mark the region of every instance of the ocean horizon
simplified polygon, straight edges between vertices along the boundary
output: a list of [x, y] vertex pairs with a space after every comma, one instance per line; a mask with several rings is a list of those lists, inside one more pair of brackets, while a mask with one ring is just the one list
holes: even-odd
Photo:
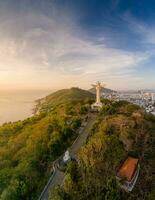
[[25, 90], [20, 91], [18, 90], [16, 91], [0, 91], [0, 125], [2, 125], [4, 123], [10, 122], [14, 122], [19, 120], [23, 120], [33, 115], [33, 110], [35, 107], [35, 100], [44, 97], [50, 93], [52, 91], [42, 90], [29, 90], [23, 91]]

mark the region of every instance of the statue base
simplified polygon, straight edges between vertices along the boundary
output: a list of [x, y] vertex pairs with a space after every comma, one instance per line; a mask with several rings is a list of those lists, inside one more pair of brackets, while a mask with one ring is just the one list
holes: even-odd
[[91, 109], [92, 109], [95, 110], [93, 109], [97, 110], [101, 109], [103, 105], [101, 102], [95, 102], [95, 103], [91, 105]]

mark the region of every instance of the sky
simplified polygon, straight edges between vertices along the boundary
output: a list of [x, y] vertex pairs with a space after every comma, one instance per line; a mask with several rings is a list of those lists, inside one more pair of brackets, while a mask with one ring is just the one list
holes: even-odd
[[155, 89], [155, 5], [153, 0], [148, 1], [144, 0], [35, 0], [4, 0], [0, 2], [0, 90], [15, 89], [47, 89], [54, 90], [62, 88], [77, 87], [90, 88], [92, 83], [99, 81], [106, 84], [106, 87], [118, 90], [127, 89]]

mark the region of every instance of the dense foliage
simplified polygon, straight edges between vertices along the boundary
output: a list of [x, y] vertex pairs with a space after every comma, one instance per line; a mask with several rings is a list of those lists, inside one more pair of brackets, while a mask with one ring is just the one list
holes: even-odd
[[[141, 199], [151, 200], [155, 199], [155, 178], [154, 174], [155, 164], [155, 117], [150, 114], [145, 114], [145, 112], [137, 106], [124, 101], [125, 102], [113, 102], [106, 100], [104, 100], [105, 105], [99, 114], [99, 115], [86, 143], [81, 149], [78, 155], [78, 158], [76, 162], [69, 162], [63, 187], [54, 188], [51, 192], [50, 200], [89, 200], [122, 200], [126, 199], [131, 200], [143, 200]], [[140, 174], [135, 188], [131, 193], [127, 193], [119, 188], [115, 176], [121, 164], [129, 155], [140, 159]]]
[[74, 102], [80, 101], [84, 99], [90, 101], [94, 98], [94, 94], [91, 93], [91, 92], [77, 88], [73, 88], [69, 89], [63, 89], [55, 92], [49, 95], [44, 98], [40, 99], [36, 101], [37, 103], [36, 109], [34, 111], [36, 114], [39, 110], [39, 112], [49, 112], [55, 108], [57, 106], [59, 106], [63, 104], [67, 104], [71, 102], [74, 104]]
[[[0, 200], [13, 200], [36, 199], [40, 194], [48, 179], [52, 168], [52, 162], [70, 146], [73, 141], [77, 136], [76, 130], [80, 125], [82, 120], [86, 115], [90, 105], [92, 94], [86, 91], [78, 89], [67, 90], [66, 94], [60, 91], [53, 95], [51, 99], [48, 98], [44, 100], [44, 103], [39, 102], [40, 112], [36, 115], [23, 121], [19, 121], [14, 123], [7, 123], [0, 126]], [[81, 93], [81, 98], [76, 100], [76, 96], [80, 96]]]

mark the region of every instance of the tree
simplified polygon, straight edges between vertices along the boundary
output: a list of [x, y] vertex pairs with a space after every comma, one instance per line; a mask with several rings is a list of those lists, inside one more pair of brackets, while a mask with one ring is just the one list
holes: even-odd
[[50, 193], [49, 200], [71, 200], [69, 196], [69, 195], [66, 194], [63, 189], [59, 186], [58, 186], [53, 189], [52, 190]]
[[26, 194], [27, 190], [26, 184], [22, 181], [15, 179], [13, 179], [7, 189], [4, 190], [1, 196], [1, 200], [19, 200], [23, 199], [24, 195]]
[[120, 200], [119, 190], [118, 190], [116, 181], [115, 177], [110, 177], [106, 182], [106, 189], [105, 200]]

